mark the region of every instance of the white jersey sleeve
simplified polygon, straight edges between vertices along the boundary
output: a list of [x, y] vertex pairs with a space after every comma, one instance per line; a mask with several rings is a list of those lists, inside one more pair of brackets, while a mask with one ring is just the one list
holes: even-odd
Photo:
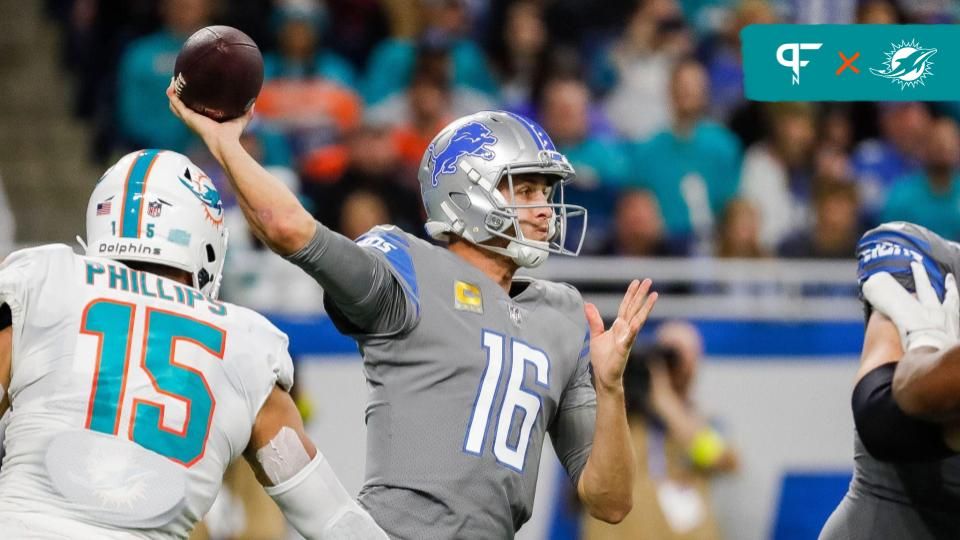
[[[63, 302], [52, 301], [62, 292], [63, 284], [50, 277], [53, 269], [74, 265], [74, 252], [67, 245], [57, 244], [22, 250], [10, 254], [0, 265], [0, 303], [6, 303], [11, 310], [14, 350], [23, 350], [24, 344], [33, 344], [42, 345], [50, 335], [50, 328], [58, 327], [65, 322], [66, 314]], [[6, 391], [12, 394], [14, 388], [13, 384]]]
[[39, 286], [45, 281], [51, 264], [51, 260], [60, 257], [64, 259], [64, 264], [73, 253], [66, 245], [52, 245], [17, 251], [7, 256], [0, 266], [0, 303], [6, 303], [11, 309], [14, 319], [22, 321], [26, 310], [31, 308], [32, 304], [36, 304], [42, 290]]
[[235, 315], [239, 320], [240, 325], [251, 338], [243, 341], [244, 345], [250, 347], [250, 351], [228, 351], [228, 355], [235, 357], [250, 355], [249, 361], [237, 363], [240, 380], [250, 413], [252, 422], [275, 386], [279, 386], [288, 393], [294, 383], [294, 371], [293, 362], [288, 350], [288, 337], [265, 318], [254, 311], [236, 306], [230, 306]]
[[16, 309], [21, 314], [27, 302], [26, 296], [30, 288], [26, 286], [26, 277], [33, 261], [28, 251], [18, 251], [9, 255], [0, 266], [0, 303], [7, 303], [12, 309]]

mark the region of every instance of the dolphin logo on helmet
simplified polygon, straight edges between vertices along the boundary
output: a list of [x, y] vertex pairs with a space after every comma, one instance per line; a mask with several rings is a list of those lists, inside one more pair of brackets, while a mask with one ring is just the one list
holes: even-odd
[[457, 164], [463, 156], [474, 156], [489, 161], [497, 155], [487, 146], [496, 144], [498, 140], [488, 127], [479, 122], [470, 122], [458, 128], [450, 138], [443, 150], [436, 152], [434, 142], [429, 146], [428, 151], [432, 168], [432, 186], [436, 188], [439, 184], [439, 175], [444, 174], [454, 174], [457, 170]]
[[222, 221], [223, 209], [221, 198], [218, 192], [210, 180], [205, 174], [201, 174], [197, 179], [192, 178], [189, 168], [185, 168], [183, 175], [178, 176], [179, 181], [190, 190], [193, 195], [206, 207], [209, 218], [213, 221], [218, 223]]

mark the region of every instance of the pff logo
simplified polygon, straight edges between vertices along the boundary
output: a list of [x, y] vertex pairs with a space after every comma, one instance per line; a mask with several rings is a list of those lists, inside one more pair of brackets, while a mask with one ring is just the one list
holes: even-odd
[[[800, 70], [809, 64], [809, 60], [801, 60], [801, 51], [806, 50], [817, 50], [822, 47], [823, 43], [783, 43], [777, 50], [776, 56], [779, 64], [789, 68], [793, 71], [792, 84], [799, 85], [800, 81]], [[787, 55], [788, 51], [790, 54], [788, 59]]]

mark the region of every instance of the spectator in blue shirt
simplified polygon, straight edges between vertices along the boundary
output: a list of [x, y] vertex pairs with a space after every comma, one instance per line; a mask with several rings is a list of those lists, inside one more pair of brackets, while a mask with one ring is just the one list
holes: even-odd
[[743, 74], [740, 33], [743, 28], [752, 24], [772, 24], [778, 22], [773, 6], [764, 0], [744, 0], [738, 4], [727, 17], [722, 31], [715, 36], [702, 40], [698, 49], [698, 55], [705, 64], [710, 78], [711, 116], [720, 119], [729, 118], [735, 109], [744, 103]]
[[[495, 79], [487, 64], [486, 58], [481, 48], [466, 37], [469, 29], [469, 14], [466, 8], [466, 0], [422, 0], [425, 27], [419, 39], [391, 38], [383, 41], [375, 48], [368, 61], [362, 93], [365, 102], [369, 105], [377, 104], [390, 96], [404, 91], [410, 83], [416, 62], [418, 43], [425, 39], [445, 39], [451, 41], [450, 53], [452, 58], [454, 86], [463, 86], [491, 97], [495, 97], [498, 91]], [[444, 37], [440, 38], [431, 37], [437, 35]]]
[[264, 57], [265, 79], [305, 79], [320, 78], [335, 82], [349, 88], [354, 88], [356, 84], [356, 75], [350, 63], [333, 52], [325, 49], [319, 43], [320, 33], [325, 22], [323, 14], [315, 4], [305, 3], [290, 3], [278, 8], [277, 35], [278, 53], [267, 53]]
[[919, 171], [926, 135], [932, 121], [928, 111], [923, 104], [915, 102], [881, 104], [879, 118], [881, 137], [864, 141], [855, 148], [852, 158], [852, 164], [868, 221], [875, 222], [891, 188], [895, 180]]
[[163, 148], [181, 152], [185, 151], [192, 138], [188, 128], [170, 112], [165, 92], [173, 74], [176, 57], [184, 41], [194, 32], [206, 24], [211, 11], [210, 0], [164, 0], [160, 8], [164, 26], [160, 31], [133, 41], [122, 57], [118, 79], [118, 120], [120, 133], [127, 146], [139, 148]]
[[881, 217], [883, 221], [909, 221], [926, 227], [947, 239], [956, 241], [960, 240], [960, 149], [960, 131], [952, 119], [942, 118], [935, 121], [925, 139], [926, 157], [923, 171], [898, 180], [891, 189]]
[[678, 64], [672, 73], [670, 87], [674, 120], [671, 129], [660, 132], [647, 142], [634, 145], [633, 171], [637, 178], [632, 181], [652, 190], [659, 201], [668, 233], [674, 240], [695, 235], [705, 239], [710, 236], [714, 219], [738, 191], [741, 149], [736, 137], [723, 126], [705, 119], [704, 114], [708, 105], [709, 87], [706, 71], [698, 61], [687, 59]]

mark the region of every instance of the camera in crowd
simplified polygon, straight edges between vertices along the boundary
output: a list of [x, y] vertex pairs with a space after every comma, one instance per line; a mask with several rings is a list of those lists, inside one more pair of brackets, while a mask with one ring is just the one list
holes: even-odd
[[663, 365], [669, 373], [680, 365], [680, 353], [673, 347], [657, 343], [646, 344], [633, 347], [624, 375], [624, 386], [627, 409], [629, 414], [640, 414], [651, 417], [656, 417], [649, 404], [649, 399], [651, 380], [650, 365], [657, 363]]

